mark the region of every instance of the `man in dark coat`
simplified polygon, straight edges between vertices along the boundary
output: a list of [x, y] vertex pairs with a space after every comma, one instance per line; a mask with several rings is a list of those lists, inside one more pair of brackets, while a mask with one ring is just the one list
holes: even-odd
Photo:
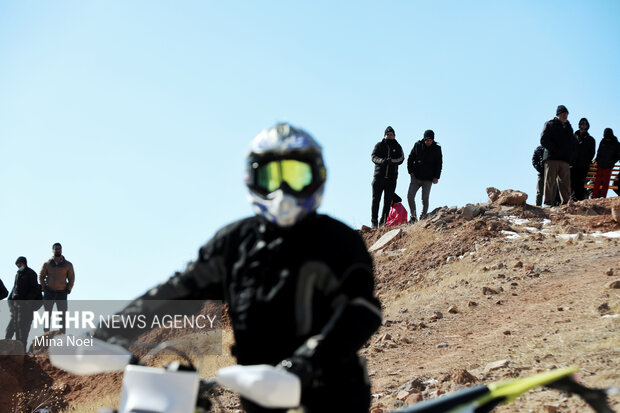
[[541, 137], [540, 143], [545, 149], [543, 157], [545, 164], [545, 175], [544, 204], [547, 206], [553, 206], [556, 184], [558, 188], [562, 205], [568, 203], [570, 195], [570, 164], [574, 157], [576, 142], [572, 127], [568, 121], [568, 109], [563, 105], [559, 105], [556, 111], [556, 117], [545, 124]]
[[571, 165], [570, 169], [571, 175], [572, 198], [577, 201], [586, 199], [586, 192], [584, 187], [587, 174], [595, 154], [595, 140], [588, 132], [590, 126], [587, 118], [582, 118], [579, 122], [579, 130], [575, 131], [575, 136], [577, 143], [576, 151], [574, 161]]
[[408, 157], [407, 164], [408, 173], [410, 174], [411, 180], [407, 196], [411, 215], [410, 222], [417, 221], [416, 212], [415, 196], [419, 188], [422, 188], [422, 200], [423, 208], [419, 219], [423, 219], [427, 215], [429, 204], [429, 197], [432, 184], [437, 184], [441, 174], [442, 166], [442, 152], [441, 147], [434, 141], [435, 133], [431, 130], [426, 130], [422, 139], [415, 143]]
[[37, 276], [36, 272], [27, 266], [27, 259], [22, 256], [17, 259], [15, 263], [18, 268], [13, 288], [8, 298], [11, 315], [11, 319], [7, 328], [5, 338], [10, 340], [14, 334], [24, 347], [24, 351], [26, 351], [27, 342], [30, 329], [33, 318], [33, 310], [30, 300], [33, 300], [40, 288], [37, 282]]
[[[398, 172], [398, 166], [404, 162], [404, 154], [401, 145], [396, 141], [394, 129], [389, 125], [385, 130], [384, 135], [384, 139], [376, 144], [373, 150], [371, 157], [372, 161], [375, 165], [374, 172], [374, 177], [372, 183], [372, 194], [371, 223], [373, 228], [377, 228], [378, 224], [384, 225], [390, 211], [392, 196], [396, 188]], [[382, 193], [384, 197], [383, 202], [383, 207], [380, 222], [378, 222], [378, 212]]]

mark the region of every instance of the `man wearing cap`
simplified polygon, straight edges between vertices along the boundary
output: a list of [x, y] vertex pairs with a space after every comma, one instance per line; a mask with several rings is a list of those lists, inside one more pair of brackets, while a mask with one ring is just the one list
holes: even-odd
[[553, 206], [556, 184], [559, 191], [561, 204], [568, 203], [570, 195], [570, 164], [573, 160], [575, 155], [576, 141], [572, 127], [568, 121], [568, 109], [563, 105], [558, 105], [555, 118], [545, 123], [540, 142], [545, 149], [543, 156], [543, 160], [545, 163], [545, 175], [544, 204], [547, 206]]
[[587, 118], [582, 118], [579, 122], [579, 129], [575, 132], [576, 144], [576, 150], [574, 160], [570, 167], [570, 176], [573, 201], [579, 201], [586, 199], [586, 194], [584, 186], [587, 174], [595, 154], [595, 140], [588, 132], [590, 126]]
[[411, 215], [410, 222], [414, 223], [417, 219], [416, 212], [415, 195], [420, 188], [422, 188], [422, 199], [423, 209], [419, 219], [423, 219], [426, 216], [429, 205], [429, 197], [432, 184], [437, 184], [441, 174], [442, 166], [442, 152], [441, 148], [434, 140], [434, 131], [430, 130], [426, 130], [421, 140], [415, 143], [408, 157], [407, 164], [408, 173], [410, 174], [411, 180], [407, 196]]
[[[64, 315], [68, 308], [67, 297], [73, 288], [75, 275], [72, 263], [66, 260], [62, 254], [62, 247], [60, 243], [54, 243], [52, 248], [54, 256], [46, 262], [43, 265], [39, 275], [39, 280], [43, 288], [44, 294], [44, 307], [46, 312], [48, 312], [51, 320], [54, 304], [56, 304], [58, 311], [63, 312], [62, 321], [61, 333], [65, 334]], [[44, 328], [45, 332], [49, 331], [49, 326]]]
[[19, 256], [14, 264], [18, 267], [13, 288], [8, 298], [11, 314], [11, 318], [7, 327], [6, 332], [5, 339], [11, 339], [14, 334], [24, 347], [24, 352], [26, 349], [28, 336], [33, 318], [33, 310], [28, 300], [33, 300], [40, 288], [37, 282], [37, 276], [36, 272], [27, 266], [27, 260], [24, 256]]
[[389, 125], [385, 130], [383, 139], [375, 145], [371, 157], [372, 161], [375, 165], [374, 176], [372, 183], [372, 194], [371, 223], [373, 228], [377, 228], [378, 224], [378, 213], [382, 192], [383, 194], [383, 207], [381, 217], [379, 224], [384, 225], [390, 211], [392, 195], [393, 195], [397, 184], [398, 166], [404, 162], [404, 154], [401, 145], [396, 141], [394, 129]]

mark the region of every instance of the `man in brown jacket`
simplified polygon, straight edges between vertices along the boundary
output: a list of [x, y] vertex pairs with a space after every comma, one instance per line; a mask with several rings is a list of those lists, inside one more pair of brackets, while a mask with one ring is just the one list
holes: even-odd
[[[39, 275], [39, 281], [43, 288], [44, 294], [43, 302], [45, 311], [49, 314], [50, 325], [52, 320], [52, 312], [55, 302], [58, 310], [63, 312], [60, 332], [65, 334], [64, 313], [68, 310], [67, 296], [72, 290], [74, 283], [74, 271], [72, 263], [67, 261], [62, 254], [62, 247], [60, 243], [55, 243], [52, 248], [54, 255], [51, 259], [44, 263]], [[48, 332], [51, 326], [44, 326], [44, 331]]]

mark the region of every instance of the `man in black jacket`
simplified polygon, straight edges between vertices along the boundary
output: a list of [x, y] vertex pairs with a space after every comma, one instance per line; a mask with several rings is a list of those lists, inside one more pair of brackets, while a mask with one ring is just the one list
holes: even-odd
[[417, 220], [416, 215], [415, 195], [420, 187], [422, 188], [422, 201], [423, 207], [420, 219], [424, 218], [428, 212], [430, 191], [433, 184], [437, 184], [441, 174], [442, 166], [442, 152], [441, 147], [434, 141], [435, 133], [431, 130], [425, 130], [423, 139], [415, 143], [409, 155], [407, 162], [407, 167], [411, 180], [407, 196], [411, 215], [410, 222], [414, 222]]
[[[394, 129], [389, 125], [385, 130], [384, 135], [384, 139], [376, 144], [373, 150], [371, 157], [372, 161], [375, 164], [372, 188], [371, 224], [374, 229], [379, 225], [384, 225], [389, 213], [392, 197], [396, 188], [398, 172], [398, 166], [404, 162], [404, 154], [401, 145], [396, 141]], [[380, 222], [378, 222], [378, 212], [382, 193], [384, 197], [383, 202], [383, 207]]]
[[[380, 304], [374, 296], [373, 262], [359, 233], [334, 219], [316, 212], [322, 198], [326, 174], [320, 146], [306, 131], [287, 124], [279, 124], [260, 133], [252, 143], [247, 160], [246, 182], [256, 215], [233, 223], [223, 228], [199, 250], [198, 258], [186, 268], [130, 304], [122, 313], [126, 315], [162, 313], [166, 310], [163, 300], [224, 300], [227, 304], [235, 339], [233, 353], [241, 365], [267, 364], [277, 365], [299, 376], [302, 385], [301, 404], [309, 413], [330, 411], [367, 412], [370, 406], [370, 388], [363, 364], [356, 353], [381, 324]], [[96, 337], [118, 342], [138, 335], [143, 332], [137, 329], [120, 332], [110, 328], [100, 328], [95, 333]], [[270, 411], [242, 398], [243, 408], [248, 412]]]
[[571, 165], [570, 169], [571, 175], [570, 177], [572, 190], [572, 198], [577, 201], [586, 199], [586, 192], [584, 187], [587, 174], [595, 154], [595, 140], [588, 132], [590, 126], [587, 118], [582, 118], [579, 122], [579, 130], [575, 131], [576, 145], [576, 151], [574, 161]]
[[30, 300], [34, 299], [37, 291], [40, 288], [37, 282], [37, 276], [36, 272], [27, 266], [27, 259], [22, 256], [16, 260], [15, 264], [18, 268], [13, 288], [8, 298], [11, 314], [11, 318], [7, 327], [5, 338], [10, 340], [14, 334], [24, 347], [24, 351], [26, 350], [27, 342], [30, 329], [33, 318], [33, 311]]
[[575, 152], [576, 140], [573, 134], [573, 129], [567, 119], [568, 115], [568, 109], [563, 105], [559, 105], [556, 111], [556, 117], [545, 124], [541, 137], [540, 143], [545, 149], [543, 157], [545, 164], [545, 177], [544, 204], [548, 206], [552, 206], [554, 201], [555, 188], [558, 187], [560, 198], [562, 204], [568, 203], [570, 195], [570, 164], [573, 160]]

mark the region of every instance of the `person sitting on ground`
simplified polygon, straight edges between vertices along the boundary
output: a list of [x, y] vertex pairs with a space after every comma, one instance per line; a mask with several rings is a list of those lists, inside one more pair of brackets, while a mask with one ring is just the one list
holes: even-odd
[[592, 198], [597, 198], [599, 197], [606, 198], [610, 182], [612, 170], [615, 164], [620, 158], [620, 145], [611, 128], [606, 128], [604, 131], [604, 136], [600, 143], [596, 157], [597, 169]]
[[392, 197], [392, 203], [389, 215], [387, 220], [385, 226], [395, 226], [407, 223], [407, 211], [402, 204], [402, 200], [395, 192]]

